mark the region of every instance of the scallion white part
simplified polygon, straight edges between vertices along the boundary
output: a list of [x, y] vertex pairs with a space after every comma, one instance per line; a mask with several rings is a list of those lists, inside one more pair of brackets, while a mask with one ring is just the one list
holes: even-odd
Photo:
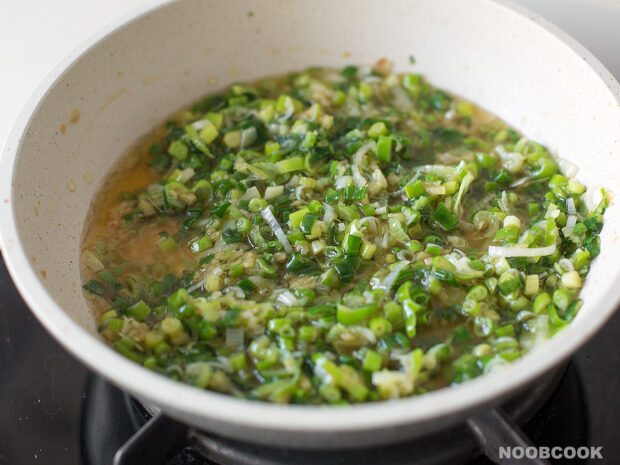
[[571, 162], [567, 160], [562, 158], [558, 158], [557, 161], [559, 166], [561, 170], [568, 179], [572, 178], [577, 174], [578, 170], [577, 166], [575, 165]]
[[489, 246], [488, 255], [492, 257], [536, 257], [552, 255], [556, 251], [557, 245], [553, 244], [549, 246], [536, 248], [515, 247], [501, 246]]
[[402, 261], [397, 263], [383, 280], [376, 288], [383, 289], [387, 292], [389, 292], [396, 280], [401, 270], [405, 268], [409, 263], [409, 261]]
[[277, 238], [281, 243], [284, 249], [288, 253], [292, 253], [292, 248], [288, 239], [286, 235], [279, 224], [277, 220], [274, 216], [269, 206], [261, 211], [262, 216], [272, 229]]

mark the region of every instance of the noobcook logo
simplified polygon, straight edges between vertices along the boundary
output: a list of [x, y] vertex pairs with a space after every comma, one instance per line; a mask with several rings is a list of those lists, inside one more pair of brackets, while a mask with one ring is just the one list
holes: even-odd
[[528, 458], [532, 459], [536, 458], [543, 459], [572, 459], [576, 458], [583, 459], [603, 459], [602, 450], [602, 446], [592, 447], [547, 447], [543, 446], [539, 447], [499, 447], [499, 459], [517, 459]]

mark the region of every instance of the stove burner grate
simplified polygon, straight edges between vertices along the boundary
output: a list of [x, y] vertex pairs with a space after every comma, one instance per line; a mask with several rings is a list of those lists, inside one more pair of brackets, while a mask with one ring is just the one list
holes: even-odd
[[[159, 413], [151, 414], [143, 405], [95, 376], [90, 379], [82, 415], [82, 453], [85, 465], [113, 464], [118, 465], [257, 465], [322, 465], [326, 464], [345, 465], [351, 464], [366, 465], [381, 463], [397, 465], [423, 465], [459, 464], [486, 465], [498, 462], [499, 446], [538, 446], [587, 445], [586, 425], [587, 420], [579, 374], [573, 363], [564, 371], [559, 371], [547, 381], [508, 401], [499, 409], [492, 409], [457, 425], [425, 437], [399, 443], [356, 449], [332, 450], [304, 450], [279, 448], [246, 443], [191, 429]], [[514, 463], [544, 464], [544, 461], [523, 459]]]

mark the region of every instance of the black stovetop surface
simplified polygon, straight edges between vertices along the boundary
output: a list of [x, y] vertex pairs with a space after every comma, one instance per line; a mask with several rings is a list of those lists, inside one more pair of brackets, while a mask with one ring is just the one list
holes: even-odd
[[[0, 464], [13, 465], [38, 464], [43, 465], [91, 465], [84, 461], [82, 415], [92, 389], [93, 375], [81, 365], [49, 336], [25, 305], [12, 283], [0, 259]], [[573, 358], [558, 391], [542, 412], [525, 427], [525, 432], [541, 445], [601, 446], [604, 458], [591, 463], [620, 463], [620, 352], [617, 341], [620, 337], [620, 312], [618, 312], [588, 345], [582, 348]], [[119, 430], [127, 425], [113, 425], [127, 408], [119, 402], [111, 406], [102, 405], [112, 424], [111, 430]], [[208, 463], [195, 461], [188, 455], [187, 463]], [[178, 456], [172, 463], [184, 463]], [[579, 402], [573, 400], [576, 395], [580, 398]], [[119, 435], [132, 433], [128, 430]]]

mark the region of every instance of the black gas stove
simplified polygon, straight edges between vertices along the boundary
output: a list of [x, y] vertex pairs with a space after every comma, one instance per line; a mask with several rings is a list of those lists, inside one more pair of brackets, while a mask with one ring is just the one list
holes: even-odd
[[[90, 372], [77, 362], [46, 333], [24, 304], [0, 260], [0, 464], [15, 465], [33, 464], [48, 465], [111, 465], [115, 461], [120, 465], [210, 465], [359, 464], [489, 464], [497, 459], [497, 445], [531, 445], [553, 447], [601, 447], [602, 460], [550, 460], [549, 463], [620, 464], [620, 350], [616, 347], [620, 334], [620, 313], [616, 314], [596, 337], [542, 385], [496, 410], [481, 413], [480, 417], [471, 422], [420, 440], [355, 450], [319, 452], [278, 449], [239, 443], [209, 434], [192, 431], [156, 412], [150, 411], [133, 399]], [[522, 463], [518, 458], [500, 463]]]

